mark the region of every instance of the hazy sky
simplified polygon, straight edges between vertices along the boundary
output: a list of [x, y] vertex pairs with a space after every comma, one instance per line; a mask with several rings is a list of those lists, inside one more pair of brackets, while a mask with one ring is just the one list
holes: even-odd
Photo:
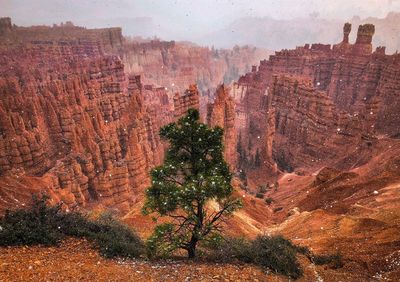
[[[272, 17], [276, 19], [288, 19], [298, 17], [308, 17], [312, 14], [325, 18], [348, 19], [355, 15], [363, 18], [368, 16], [383, 17], [390, 11], [400, 11], [400, 0], [156, 0], [96, 0], [0, 0], [0, 16], [10, 16], [16, 25], [51, 24], [71, 20], [76, 24], [91, 27], [97, 27], [117, 25], [122, 25], [126, 35], [132, 35], [126, 33], [137, 33], [141, 35], [150, 33], [163, 37], [177, 37], [174, 39], [190, 39], [201, 34], [205, 34], [211, 30], [219, 30], [234, 20], [244, 17]], [[140, 27], [147, 30], [141, 34]]]

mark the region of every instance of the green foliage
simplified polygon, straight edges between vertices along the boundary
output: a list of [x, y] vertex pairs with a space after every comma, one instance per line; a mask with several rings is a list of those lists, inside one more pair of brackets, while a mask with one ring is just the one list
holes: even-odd
[[266, 204], [271, 205], [273, 203], [273, 199], [270, 197], [266, 198], [264, 199], [266, 200], [264, 200]]
[[311, 255], [311, 260], [314, 264], [319, 265], [324, 265], [328, 264], [329, 265], [333, 268], [335, 269], [343, 267], [343, 265], [342, 256], [339, 254], [336, 254], [332, 255]]
[[130, 257], [128, 258], [138, 257], [144, 252], [144, 244], [140, 238], [129, 226], [118, 221], [110, 214], [105, 213], [101, 215], [94, 223], [88, 233], [88, 238], [94, 240], [95, 244], [99, 249], [101, 254], [106, 257]]
[[74, 212], [68, 213], [63, 211], [60, 205], [50, 206], [47, 203], [48, 197], [44, 195], [40, 198], [34, 196], [32, 206], [26, 209], [20, 209], [13, 211], [7, 211], [5, 216], [0, 219], [0, 246], [25, 245], [55, 245], [66, 237], [71, 237], [86, 238], [93, 242], [103, 256], [110, 257], [120, 256], [121, 257], [138, 257], [143, 251], [144, 247], [140, 238], [136, 235], [132, 229], [116, 220], [109, 214], [101, 215], [97, 220], [92, 220], [82, 214]]
[[60, 206], [48, 207], [46, 204], [48, 197], [44, 196], [40, 198], [33, 196], [33, 206], [29, 209], [21, 209], [14, 211], [7, 211], [4, 217], [0, 218], [0, 224], [1, 228], [0, 233], [0, 246], [25, 245], [41, 244], [44, 245], [53, 245], [63, 238], [63, 234], [58, 231], [57, 221], [56, 219], [60, 212]]
[[242, 237], [240, 238], [232, 238], [228, 238], [218, 242], [219, 243], [211, 247], [207, 258], [212, 261], [222, 262], [227, 263], [232, 262], [236, 260], [247, 263], [253, 263], [253, 257], [251, 253], [251, 241]]
[[201, 242], [201, 248], [210, 249], [216, 249], [220, 247], [221, 245], [225, 240], [222, 234], [217, 233], [213, 233], [213, 234], [209, 236], [208, 240], [205, 240]]
[[256, 198], [258, 198], [263, 199], [265, 195], [262, 193], [256, 193]]
[[270, 236], [259, 236], [252, 244], [252, 250], [254, 263], [274, 270], [278, 273], [280, 273], [296, 279], [302, 275], [302, 270], [296, 258], [297, 250], [296, 246], [294, 245], [288, 240], [280, 236], [268, 237]]
[[[232, 177], [228, 166], [223, 157], [223, 147], [222, 143], [223, 131], [220, 127], [210, 128], [199, 121], [199, 112], [191, 108], [185, 117], [181, 118], [178, 122], [169, 124], [160, 129], [160, 136], [165, 140], [169, 140], [170, 146], [166, 154], [164, 164], [151, 170], [152, 185], [146, 191], [146, 201], [142, 211], [146, 214], [155, 213], [161, 216], [169, 216], [174, 222], [157, 227], [148, 245], [148, 250], [152, 250], [156, 254], [170, 253], [179, 248], [187, 250], [190, 258], [194, 256], [197, 243], [203, 240], [207, 240], [209, 236], [219, 231], [219, 222], [222, 218], [231, 214], [242, 205], [240, 200], [232, 197], [233, 189], [231, 182]], [[219, 210], [212, 212], [206, 204], [211, 201], [218, 203]]]
[[302, 249], [296, 246], [286, 239], [281, 236], [260, 236], [252, 241], [241, 238], [230, 238], [224, 241], [218, 246], [213, 248], [209, 255], [210, 260], [224, 262], [232, 262], [236, 260], [247, 263], [252, 263], [267, 269], [270, 269], [278, 273], [297, 279], [302, 275], [302, 270], [297, 260], [296, 256]]
[[277, 164], [280, 169], [286, 171], [290, 173], [294, 171], [293, 167], [290, 162], [290, 158], [286, 155], [284, 151], [282, 151], [275, 153], [277, 154], [275, 158], [275, 160]]
[[183, 240], [189, 238], [185, 238], [182, 236], [174, 236], [174, 231], [175, 227], [174, 224], [168, 223], [164, 223], [166, 224], [161, 224], [156, 227], [153, 233], [146, 242], [147, 256], [150, 258], [159, 257], [163, 257], [163, 258], [168, 256], [179, 247]]

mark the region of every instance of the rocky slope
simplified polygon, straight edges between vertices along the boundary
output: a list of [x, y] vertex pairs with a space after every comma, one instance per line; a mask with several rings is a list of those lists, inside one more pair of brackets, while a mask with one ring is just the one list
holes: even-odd
[[[397, 281], [400, 276], [400, 221], [399, 206], [400, 186], [399, 143], [388, 138], [380, 140], [374, 147], [373, 152], [374, 157], [366, 164], [348, 171], [342, 171], [331, 168], [324, 168], [314, 175], [302, 176], [294, 174], [285, 174], [279, 180], [279, 188], [269, 190], [265, 196], [272, 198], [274, 202], [269, 206], [273, 211], [270, 216], [275, 220], [275, 225], [271, 225], [265, 228], [264, 232], [275, 234], [282, 234], [299, 244], [308, 246], [317, 253], [326, 253], [338, 252], [344, 257], [344, 269], [351, 273], [364, 273], [368, 276], [364, 280], [376, 280]], [[344, 281], [352, 281], [348, 278]]]

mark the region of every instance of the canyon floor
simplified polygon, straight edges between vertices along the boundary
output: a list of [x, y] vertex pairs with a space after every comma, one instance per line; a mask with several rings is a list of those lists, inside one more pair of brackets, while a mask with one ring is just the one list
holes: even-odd
[[[170, 260], [151, 262], [143, 260], [130, 260], [106, 259], [100, 256], [96, 251], [91, 248], [89, 243], [83, 240], [74, 240], [70, 239], [65, 241], [58, 247], [16, 247], [2, 248], [0, 254], [0, 281], [290, 281], [288, 278], [265, 271], [255, 266], [243, 264], [232, 264], [210, 263], [199, 261], [189, 261], [183, 258], [178, 258]], [[300, 261], [304, 268], [304, 276], [299, 281], [372, 281], [364, 273], [349, 273], [349, 269], [333, 270], [325, 267], [312, 264], [305, 258], [301, 256]], [[385, 281], [391, 281], [388, 277]]]

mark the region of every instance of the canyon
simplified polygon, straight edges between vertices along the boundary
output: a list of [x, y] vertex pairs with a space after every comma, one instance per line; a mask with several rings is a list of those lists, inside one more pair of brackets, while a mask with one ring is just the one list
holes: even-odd
[[225, 158], [235, 176], [233, 184], [245, 205], [228, 223], [231, 234], [253, 236], [262, 233], [282, 234], [299, 244], [311, 247], [319, 253], [341, 252], [346, 266], [338, 271], [319, 269], [325, 276], [340, 279], [369, 279], [374, 276], [394, 280], [400, 275], [400, 215], [399, 211], [400, 189], [400, 54], [387, 55], [383, 46], [372, 48], [374, 24], [359, 25], [355, 44], [350, 43], [351, 23], [343, 26], [343, 40], [336, 45], [308, 44], [292, 50], [277, 51], [266, 59], [271, 52], [248, 46], [222, 50], [197, 46], [187, 42], [139, 41], [123, 37], [120, 28], [90, 29], [75, 26], [70, 22], [53, 26], [17, 27], [7, 18], [1, 18], [0, 26], [0, 212], [29, 204], [32, 193], [48, 193], [53, 203], [62, 201], [65, 209], [114, 210], [146, 236], [155, 223], [140, 213], [150, 169], [162, 163], [164, 152], [168, 145], [158, 135], [159, 128], [178, 119], [190, 108], [200, 108], [203, 122], [224, 128]]
[[[270, 219], [257, 227], [262, 231], [271, 234], [282, 234], [323, 254], [335, 250], [346, 258], [349, 272], [355, 273], [362, 269], [370, 275], [363, 278], [347, 277], [347, 280], [387, 279], [395, 282], [399, 276], [399, 248], [400, 244], [399, 221], [399, 187], [400, 182], [399, 131], [400, 106], [399, 101], [399, 54], [385, 55], [385, 48], [378, 46], [373, 52], [371, 44], [375, 29], [371, 24], [359, 25], [355, 44], [348, 43], [352, 25], [346, 23], [343, 28], [343, 41], [334, 45], [313, 44], [277, 52], [231, 85], [226, 103], [233, 99], [235, 103], [235, 127], [237, 131], [237, 144], [226, 144], [237, 148], [238, 175], [246, 185], [240, 187], [246, 192], [268, 200], [269, 210], [261, 217]], [[244, 215], [255, 219], [262, 209], [257, 201], [252, 203]]]
[[232, 50], [215, 50], [181, 43], [156, 41], [144, 42], [133, 42], [123, 37], [120, 28], [90, 29], [75, 26], [70, 22], [52, 26], [18, 27], [12, 24], [10, 18], [2, 18], [0, 22], [1, 52], [1, 92], [1, 139], [0, 174], [4, 182], [1, 194], [2, 209], [20, 204], [19, 200], [29, 198], [31, 192], [44, 191], [51, 194], [55, 201], [62, 201], [70, 208], [95, 202], [125, 212], [143, 197], [143, 191], [149, 183], [148, 170], [162, 162], [165, 146], [158, 134], [160, 127], [184, 115], [188, 108], [204, 109], [220, 81], [235, 79], [240, 72], [244, 73], [250, 62], [258, 60], [265, 52], [249, 46]]
[[[268, 60], [261, 61], [259, 67], [241, 77], [231, 88], [231, 96], [235, 98], [237, 127], [242, 137], [241, 146], [243, 153], [247, 158], [244, 162], [249, 170], [270, 170], [304, 173], [315, 171], [327, 165], [341, 169], [350, 169], [367, 163], [373, 155], [367, 153], [382, 139], [397, 140], [400, 132], [400, 123], [398, 92], [399, 55], [385, 55], [385, 47], [377, 47], [373, 53], [371, 43], [375, 26], [367, 24], [359, 27], [355, 44], [349, 44], [350, 24], [346, 24], [343, 29], [344, 33], [342, 42], [333, 46], [318, 44], [307, 45], [295, 49], [279, 51]], [[258, 150], [261, 160], [258, 168], [254, 169], [254, 158]]]

